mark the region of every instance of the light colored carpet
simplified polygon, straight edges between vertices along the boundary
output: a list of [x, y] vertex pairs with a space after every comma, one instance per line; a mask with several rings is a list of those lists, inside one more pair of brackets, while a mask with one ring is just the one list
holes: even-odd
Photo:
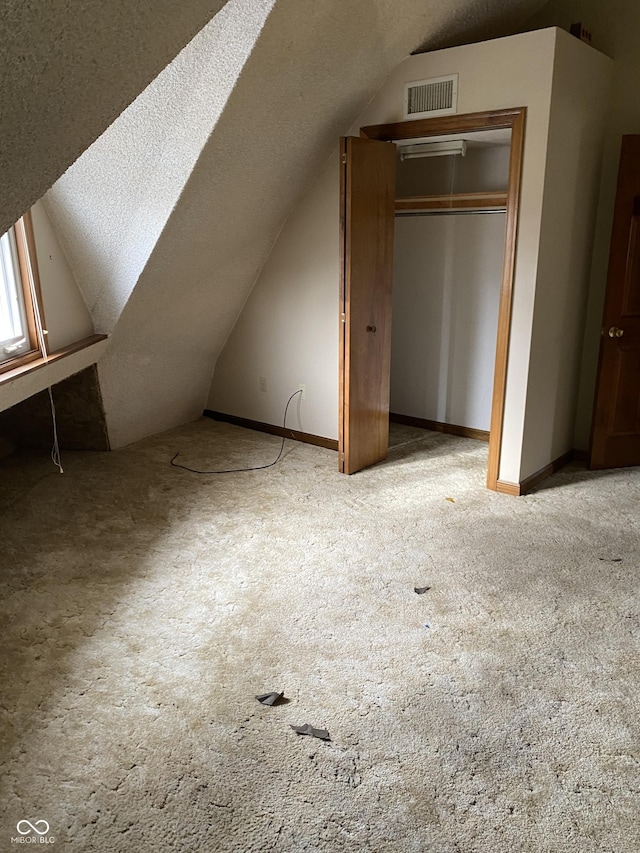
[[[502, 496], [484, 490], [485, 444], [400, 427], [387, 463], [349, 478], [336, 473], [336, 453], [290, 442], [282, 463], [266, 471], [206, 478], [171, 468], [167, 460], [179, 449], [186, 464], [220, 466], [271, 461], [280, 439], [204, 420], [111, 454], [64, 454], [65, 476], [37, 457], [9, 457], [0, 468], [3, 615], [2, 723], [4, 759], [0, 850], [12, 850], [18, 820], [47, 820], [56, 848], [68, 851], [307, 851], [389, 853], [530, 853], [636, 853], [640, 848], [639, 648], [640, 470], [591, 474], [574, 466], [525, 499]], [[289, 725], [307, 723], [330, 730], [330, 743], [295, 734]], [[290, 703], [263, 708], [253, 695], [283, 689]], [[414, 593], [414, 585], [432, 587], [424, 596]]]

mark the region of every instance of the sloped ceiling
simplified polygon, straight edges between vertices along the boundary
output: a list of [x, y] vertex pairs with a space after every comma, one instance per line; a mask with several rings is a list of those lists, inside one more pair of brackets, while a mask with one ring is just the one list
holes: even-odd
[[[448, 41], [463, 41], [469, 31], [501, 34], [517, 15], [523, 19], [543, 3], [533, 0], [379, 0], [323, 0], [277, 0], [210, 135], [205, 142], [177, 201], [143, 266], [123, 289], [127, 304], [114, 306], [110, 294], [117, 284], [107, 275], [92, 292], [93, 309], [100, 331], [112, 332], [111, 348], [99, 368], [112, 445], [117, 446], [198, 416], [204, 405], [215, 362], [287, 216], [326, 161], [339, 135], [344, 132], [397, 64], [419, 46], [434, 47]], [[65, 178], [64, 192], [52, 192], [52, 214], [68, 246], [74, 244], [66, 196], [83, 197], [99, 211], [103, 203], [103, 190], [93, 186], [92, 173], [81, 164]], [[71, 258], [79, 283], [86, 290], [96, 267], [89, 253], [74, 252]], [[126, 170], [126, 146], [115, 145], [113, 155]], [[162, 126], [167, 107], [157, 98], [155, 122]], [[86, 240], [100, 240], [99, 234], [87, 233]], [[169, 164], [156, 163], [161, 172]], [[109, 302], [114, 310], [101, 310]], [[126, 112], [118, 121], [127, 122]]]
[[275, 0], [230, 0], [225, 6], [53, 186], [44, 201], [61, 237], [97, 331], [112, 331], [149, 258], [220, 116]]
[[1, 41], [0, 46], [0, 127], [3, 133], [0, 148], [0, 184], [3, 193], [0, 208], [0, 234], [31, 206], [205, 24], [224, 4], [224, 0], [143, 0], [133, 3], [127, 0], [0, 0]]

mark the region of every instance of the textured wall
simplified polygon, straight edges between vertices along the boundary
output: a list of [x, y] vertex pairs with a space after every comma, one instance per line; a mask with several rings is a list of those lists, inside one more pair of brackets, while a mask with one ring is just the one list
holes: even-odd
[[[103, 315], [100, 306], [119, 285], [109, 280], [102, 281], [93, 303], [95, 314], [114, 324], [110, 351], [99, 367], [112, 444], [119, 445], [197, 416], [202, 411], [217, 356], [229, 334], [286, 217], [328, 157], [338, 135], [346, 129], [400, 59], [427, 38], [462, 35], [481, 20], [497, 27], [501, 14], [526, 13], [540, 5], [535, 0], [483, 3], [465, 0], [443, 4], [434, 0], [360, 0], [358, 4], [332, 0], [319, 4], [306, 0], [279, 0], [272, 11], [218, 121], [117, 322], [116, 313]], [[98, 209], [105, 204], [89, 173], [77, 182], [75, 194], [85, 194]], [[74, 270], [80, 283], [87, 282], [95, 269], [90, 263]], [[127, 151], [116, 145], [112, 156], [125, 170]], [[91, 233], [92, 251], [99, 257], [104, 250], [103, 240]], [[159, 102], [154, 121], [162, 126], [166, 108]], [[235, 53], [238, 47], [233, 41], [228, 48]]]
[[[225, 408], [230, 387], [237, 403], [248, 396], [239, 386], [244, 384], [253, 390], [253, 405], [266, 395], [255, 393], [255, 367], [257, 363], [273, 377], [270, 388], [283, 394], [282, 379], [293, 380], [291, 368], [280, 369], [284, 361], [306, 368], [311, 362], [319, 366], [311, 381], [303, 375], [296, 382], [308, 382], [310, 393], [303, 409], [305, 431], [320, 433], [317, 411], [323, 409], [330, 414], [332, 432], [319, 434], [335, 435], [338, 410], [337, 337], [338, 331], [339, 253], [338, 144], [324, 172], [289, 218], [217, 365], [208, 407], [251, 417], [245, 410]], [[461, 114], [516, 105], [528, 107], [509, 365], [502, 450], [501, 478], [516, 483], [519, 479], [531, 334], [536, 283], [556, 31], [549, 31], [411, 56], [398, 66], [350, 129], [356, 135], [361, 125], [401, 121], [404, 83], [457, 71], [460, 77], [458, 110]], [[312, 299], [323, 300], [322, 307], [310, 312], [304, 308]], [[251, 351], [238, 345], [238, 338], [255, 341]], [[239, 359], [244, 348], [254, 364]], [[306, 291], [314, 287], [313, 298]], [[296, 343], [287, 352], [289, 342]]]
[[112, 331], [151, 254], [226, 103], [274, 0], [230, 0], [222, 11], [212, 20], [56, 183], [44, 200], [62, 240], [98, 332]]
[[[217, 361], [208, 408], [274, 424], [282, 424], [285, 402], [301, 382], [307, 384], [307, 399], [289, 407], [287, 425], [299, 430], [335, 439], [338, 434], [338, 340], [339, 224], [339, 167], [337, 150], [331, 163], [296, 207], [281, 232]], [[266, 379], [266, 391], [261, 391], [260, 376]]]
[[149, 0], [132, 3], [127, 0], [48, 0], [0, 0], [2, 39], [0, 43], [0, 127], [3, 135], [0, 150], [0, 185], [3, 189], [0, 210], [0, 234], [31, 206], [223, 5], [224, 0]]
[[[245, 4], [234, 0], [184, 52], [115, 123], [51, 193], [50, 211], [67, 245], [74, 272], [99, 330], [112, 332], [111, 347], [99, 368], [112, 444], [119, 445], [197, 416], [203, 408], [215, 362], [288, 214], [328, 157], [338, 135], [346, 129], [397, 63], [419, 44], [463, 35], [481, 25], [497, 28], [516, 12], [523, 18], [540, 4], [535, 0], [456, 1], [444, 5], [436, 0], [368, 0], [347, 4], [339, 0], [278, 0], [269, 16], [270, 0]], [[215, 125], [194, 164], [194, 154]]]

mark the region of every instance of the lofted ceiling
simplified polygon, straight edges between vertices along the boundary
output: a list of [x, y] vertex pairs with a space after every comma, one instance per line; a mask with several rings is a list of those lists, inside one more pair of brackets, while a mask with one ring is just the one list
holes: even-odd
[[206, 23], [224, 4], [224, 0], [149, 0], [132, 3], [127, 0], [30, 0], [0, 0], [2, 39], [0, 45], [0, 126], [3, 134], [0, 149], [0, 185], [3, 189], [0, 211], [0, 234], [31, 206]]
[[76, 163], [50, 193], [49, 209], [98, 329], [112, 334], [111, 346], [99, 369], [113, 447], [196, 417], [202, 412], [216, 360], [287, 216], [330, 156], [336, 142], [383, 83], [390, 71], [411, 52], [482, 35], [501, 35], [543, 5], [539, 0], [366, 0], [356, 2], [299, 0], [232, 0], [175, 61]]

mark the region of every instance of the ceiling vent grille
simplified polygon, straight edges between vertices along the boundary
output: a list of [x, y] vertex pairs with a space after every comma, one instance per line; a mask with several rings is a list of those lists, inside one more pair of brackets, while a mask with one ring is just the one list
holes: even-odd
[[448, 75], [448, 76], [432, 78], [425, 80], [411, 82], [405, 85], [405, 102], [404, 117], [416, 119], [455, 113], [457, 109], [458, 81], [458, 74]]

